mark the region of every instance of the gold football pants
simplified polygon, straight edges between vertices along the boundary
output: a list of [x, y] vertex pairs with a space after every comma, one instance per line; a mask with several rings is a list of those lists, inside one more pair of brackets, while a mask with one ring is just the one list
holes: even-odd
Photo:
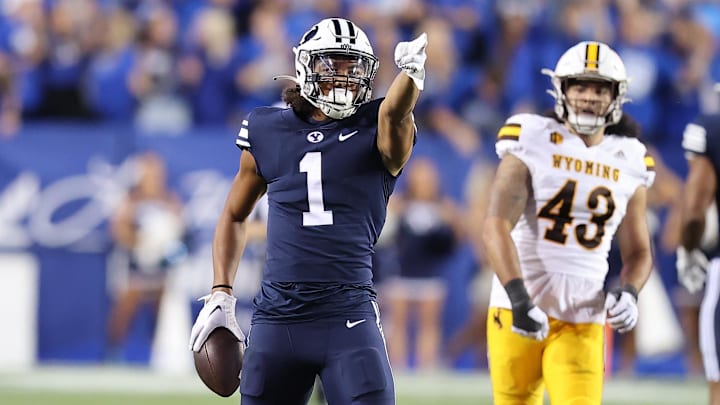
[[550, 333], [544, 341], [536, 341], [512, 332], [512, 314], [511, 310], [492, 307], [488, 311], [487, 330], [488, 354], [494, 401], [494, 405], [543, 405], [544, 388], [546, 388], [552, 405], [601, 405], [604, 365], [604, 327], [598, 323], [574, 324], [550, 318]]

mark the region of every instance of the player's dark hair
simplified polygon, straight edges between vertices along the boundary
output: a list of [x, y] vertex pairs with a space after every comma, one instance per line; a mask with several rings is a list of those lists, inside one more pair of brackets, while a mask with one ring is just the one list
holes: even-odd
[[641, 138], [641, 128], [639, 123], [626, 113], [623, 113], [622, 117], [618, 123], [607, 127], [605, 131], [606, 133], [619, 135], [627, 137], [636, 138]]
[[293, 87], [284, 88], [282, 95], [282, 100], [290, 107], [291, 107], [296, 114], [303, 119], [308, 119], [317, 108], [313, 105], [301, 95], [300, 88], [298, 85]]
[[[605, 134], [611, 134], [633, 138], [640, 138], [641, 130], [639, 123], [625, 112], [618, 123], [613, 125], [607, 126], [605, 130]], [[546, 117], [552, 118], [561, 123], [565, 123], [559, 119], [553, 110], [546, 110], [542, 115]]]

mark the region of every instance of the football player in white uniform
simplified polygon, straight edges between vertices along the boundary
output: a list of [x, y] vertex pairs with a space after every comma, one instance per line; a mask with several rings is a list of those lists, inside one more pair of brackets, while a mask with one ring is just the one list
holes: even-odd
[[[646, 218], [646, 191], [654, 179], [654, 162], [632, 130], [638, 128], [622, 113], [628, 82], [623, 61], [609, 46], [598, 42], [582, 42], [567, 50], [560, 58], [554, 70], [542, 69], [551, 78], [556, 102], [553, 118], [528, 113], [511, 116], [498, 133], [496, 151], [501, 160], [492, 185], [488, 215], [484, 222], [483, 237], [491, 266], [495, 272], [487, 324], [489, 363], [495, 404], [542, 404], [545, 387], [553, 404], [601, 404], [604, 361], [604, 325], [606, 321], [620, 333], [632, 330], [638, 320], [637, 297], [652, 269], [651, 243]], [[603, 286], [608, 268], [607, 255], [615, 232], [623, 254], [622, 286], [605, 294]]]

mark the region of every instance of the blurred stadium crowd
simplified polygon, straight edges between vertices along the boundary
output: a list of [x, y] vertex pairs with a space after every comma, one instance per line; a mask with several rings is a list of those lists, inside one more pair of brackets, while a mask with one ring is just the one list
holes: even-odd
[[709, 82], [720, 77], [720, 63], [714, 49], [720, 32], [720, 7], [715, 1], [659, 0], [608, 1], [484, 0], [317, 1], [173, 0], [3, 0], [0, 21], [0, 75], [3, 133], [15, 132], [22, 121], [51, 118], [89, 119], [104, 122], [136, 122], [160, 131], [175, 131], [192, 125], [227, 124], [233, 127], [251, 107], [276, 103], [282, 83], [272, 81], [273, 76], [294, 72], [290, 48], [308, 27], [325, 16], [347, 16], [368, 31], [382, 65], [375, 84], [375, 95], [383, 95], [395, 71], [390, 54], [396, 42], [425, 30], [433, 40], [429, 48], [429, 82], [418, 114], [426, 131], [447, 137], [462, 154], [476, 153], [484, 139], [491, 141], [499, 122], [512, 112], [540, 110], [552, 105], [544, 90], [549, 87], [538, 71], [552, 65], [563, 50], [580, 40], [592, 39], [609, 43], [624, 58], [632, 81], [628, 111], [641, 122], [646, 141], [672, 149], [685, 123], [702, 109], [717, 108], [718, 101], [711, 98]]
[[[312, 24], [327, 16], [345, 16], [365, 29], [381, 62], [373, 94], [382, 97], [396, 73], [392, 53], [396, 43], [424, 31], [429, 36], [426, 83], [415, 113], [419, 134], [415, 157], [405, 172], [378, 250], [376, 275], [387, 317], [388, 344], [394, 366], [436, 367], [451, 362], [473, 345], [482, 356], [483, 290], [490, 283], [486, 277], [475, 291], [459, 293], [484, 273], [478, 225], [484, 209], [484, 191], [496, 160], [493, 144], [497, 130], [510, 114], [542, 111], [553, 107], [549, 79], [540, 74], [541, 68], [551, 68], [563, 51], [580, 40], [598, 40], [611, 44], [625, 62], [631, 81], [625, 112], [638, 120], [645, 140], [658, 161], [658, 179], [651, 195], [652, 227], [655, 233], [658, 271], [680, 319], [691, 326], [698, 299], [677, 289], [673, 257], [678, 238], [672, 210], [687, 169], [680, 145], [684, 126], [700, 112], [720, 111], [720, 98], [711, 85], [720, 80], [720, 1], [665, 0], [351, 0], [3, 0], [0, 21], [0, 134], [6, 138], [23, 137], [23, 127], [39, 123], [68, 121], [105, 125], [131, 124], [143, 134], [181, 136], [210, 126], [225, 136], [234, 134], [245, 114], [256, 106], [277, 104], [284, 82], [272, 80], [274, 76], [294, 73], [292, 47]], [[696, 349], [689, 345], [690, 370], [700, 371]], [[477, 313], [461, 298], [477, 296]], [[409, 355], [412, 341], [418, 345], [418, 354]]]

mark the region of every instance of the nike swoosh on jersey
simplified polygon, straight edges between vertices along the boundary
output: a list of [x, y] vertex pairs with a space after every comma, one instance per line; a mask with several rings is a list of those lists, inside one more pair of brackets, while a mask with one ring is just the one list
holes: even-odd
[[341, 142], [342, 142], [348, 139], [358, 133], [358, 130], [346, 134], [342, 134], [342, 133], [338, 136], [338, 140]]
[[349, 330], [350, 329], [366, 321], [366, 319], [362, 319], [357, 321], [352, 322], [349, 320], [346, 321], [346, 326]]

